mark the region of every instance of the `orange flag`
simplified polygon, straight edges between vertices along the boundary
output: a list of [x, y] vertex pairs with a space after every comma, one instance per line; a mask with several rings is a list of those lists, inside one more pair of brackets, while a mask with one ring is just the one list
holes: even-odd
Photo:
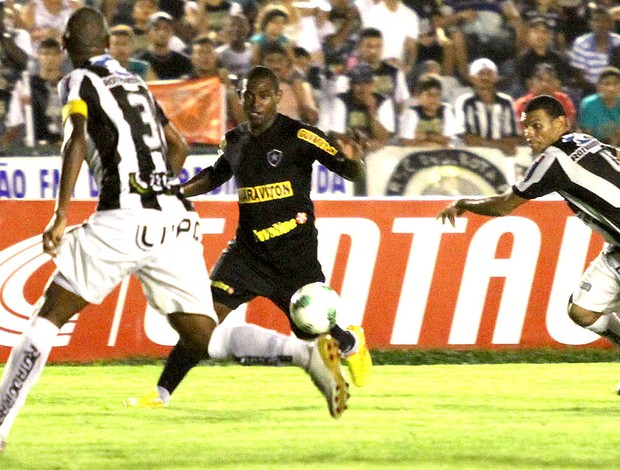
[[204, 78], [202, 79], [166, 81], [148, 82], [149, 88], [169, 119], [190, 144], [200, 144], [219, 145], [225, 130], [226, 121], [225, 112], [225, 103], [219, 78]]

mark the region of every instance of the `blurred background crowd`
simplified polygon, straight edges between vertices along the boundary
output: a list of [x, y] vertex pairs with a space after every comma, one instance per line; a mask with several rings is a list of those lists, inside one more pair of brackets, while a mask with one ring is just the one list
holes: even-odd
[[30, 119], [34, 126], [34, 145], [59, 145], [61, 134], [61, 106], [55, 89], [60, 78], [71, 69], [61, 49], [61, 34], [65, 20], [77, 6], [88, 5], [102, 10], [111, 26], [110, 54], [130, 70], [148, 81], [187, 80], [210, 77], [220, 80], [225, 93], [227, 129], [244, 120], [239, 91], [245, 75], [254, 64], [270, 67], [281, 80], [283, 95], [280, 111], [336, 135], [356, 130], [368, 138], [372, 150], [388, 145], [436, 147], [457, 146], [491, 147], [511, 156], [524, 142], [518, 118], [526, 103], [537, 94], [552, 94], [562, 101], [575, 128], [613, 145], [620, 145], [620, 0], [605, 0], [595, 4], [581, 0], [81, 0], [4, 0], [0, 13], [0, 147], [5, 155], [25, 145], [25, 123]]

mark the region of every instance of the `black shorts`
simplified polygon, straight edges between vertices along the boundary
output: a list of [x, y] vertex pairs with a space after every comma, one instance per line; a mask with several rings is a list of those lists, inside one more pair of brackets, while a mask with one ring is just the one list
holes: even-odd
[[222, 254], [211, 273], [211, 289], [214, 302], [221, 303], [232, 310], [258, 296], [268, 298], [287, 315], [292, 331], [300, 338], [307, 339], [315, 337], [299, 330], [290, 319], [289, 310], [290, 299], [296, 290], [308, 283], [326, 281], [317, 257], [317, 238], [313, 237], [301, 237], [283, 244], [282, 249], [269, 252], [255, 252], [245, 245], [234, 240]]

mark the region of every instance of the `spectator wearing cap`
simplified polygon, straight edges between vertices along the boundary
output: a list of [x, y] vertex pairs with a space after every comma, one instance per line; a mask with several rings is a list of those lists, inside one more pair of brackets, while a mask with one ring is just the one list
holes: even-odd
[[533, 74], [528, 80], [528, 93], [522, 96], [515, 101], [515, 114], [519, 120], [528, 102], [536, 96], [543, 95], [548, 95], [552, 96], [562, 103], [571, 126], [574, 126], [576, 122], [576, 110], [573, 102], [567, 94], [561, 91], [561, 83], [557, 72], [553, 65], [545, 63], [541, 63], [537, 65]]
[[350, 87], [348, 91], [338, 94], [330, 104], [329, 110], [324, 110], [329, 113], [329, 122], [326, 127], [337, 137], [345, 137], [353, 131], [359, 133], [367, 139], [369, 146], [369, 150], [375, 150], [385, 145], [393, 134], [395, 130], [394, 125], [394, 108], [392, 102], [384, 96], [375, 92], [375, 85], [373, 71], [369, 64], [357, 63], [348, 73]]
[[590, 134], [605, 143], [616, 146], [620, 145], [620, 69], [613, 67], [607, 67], [600, 73], [597, 85], [597, 93], [586, 97], [582, 100], [580, 108], [579, 128], [585, 133]]
[[109, 51], [110, 55], [115, 59], [126, 69], [130, 72], [135, 74], [147, 81], [157, 80], [157, 76], [153, 72], [149, 63], [132, 57], [135, 52], [134, 47], [134, 36], [132, 28], [128, 25], [121, 24], [110, 28]]
[[613, 25], [613, 21], [607, 9], [601, 6], [594, 6], [591, 10], [590, 19], [588, 23], [590, 32], [576, 38], [571, 49], [570, 54], [571, 65], [583, 71], [585, 80], [590, 86], [590, 91], [594, 91], [598, 82], [599, 76], [603, 69], [609, 65], [610, 53], [612, 49], [620, 44], [620, 35], [616, 33], [612, 32]]
[[191, 60], [185, 55], [170, 48], [170, 39], [174, 36], [173, 25], [173, 20], [171, 16], [164, 12], [157, 12], [149, 19], [148, 42], [148, 47], [146, 51], [141, 52], [136, 55], [137, 59], [148, 62], [159, 80], [183, 79], [188, 77], [193, 71]]
[[310, 84], [306, 81], [302, 73], [293, 66], [293, 62], [285, 49], [279, 43], [269, 43], [264, 46], [262, 53], [262, 65], [272, 70], [277, 77], [280, 83], [280, 88], [282, 95], [278, 106], [279, 112], [295, 119], [298, 119], [312, 125], [317, 125], [319, 118], [319, 113]]
[[470, 64], [469, 73], [473, 88], [473, 92], [466, 93], [458, 97], [455, 103], [455, 112], [460, 132], [465, 143], [470, 146], [480, 146], [497, 148], [507, 155], [515, 155], [516, 147], [521, 141], [520, 133], [515, 115], [513, 99], [509, 95], [497, 91], [496, 86], [498, 79], [498, 69], [494, 62], [485, 57], [474, 61]]
[[552, 47], [552, 33], [546, 20], [541, 17], [535, 17], [527, 24], [526, 42], [525, 49], [517, 57], [515, 64], [515, 69], [518, 80], [517, 86], [513, 90], [513, 96], [518, 96], [528, 90], [527, 85], [528, 81], [532, 76], [537, 66], [542, 63], [546, 63], [552, 65], [558, 73], [558, 75], [564, 79], [564, 84], [568, 85], [574, 83], [579, 84], [579, 76], [582, 75], [580, 69], [578, 76], [564, 55]]

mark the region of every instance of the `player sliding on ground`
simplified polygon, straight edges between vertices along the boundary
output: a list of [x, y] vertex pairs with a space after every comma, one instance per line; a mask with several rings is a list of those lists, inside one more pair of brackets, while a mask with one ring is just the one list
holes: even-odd
[[501, 216], [509, 214], [528, 200], [556, 192], [562, 196], [576, 215], [593, 230], [601, 234], [607, 242], [601, 252], [582, 275], [580, 282], [568, 301], [568, 314], [575, 323], [604, 337], [620, 346], [620, 271], [620, 163], [616, 149], [601, 142], [589, 135], [569, 132], [569, 123], [564, 109], [560, 102], [551, 96], [542, 95], [531, 100], [525, 108], [522, 119], [526, 139], [537, 158], [527, 171], [526, 176], [503, 194], [485, 198], [461, 199], [447, 206], [438, 216], [443, 222], [447, 220], [454, 226], [455, 218], [468, 211], [477, 214], [489, 216]]
[[[310, 196], [313, 163], [316, 159], [329, 169], [350, 180], [363, 178], [362, 146], [354, 139], [347, 143], [352, 150], [348, 156], [320, 130], [278, 113], [277, 108], [281, 95], [278, 80], [270, 68], [256, 67], [249, 72], [242, 100], [248, 121], [227, 133], [220, 150], [220, 157], [213, 166], [203, 170], [181, 188], [187, 197], [207, 193], [235, 176], [238, 187], [239, 222], [235, 238], [223, 252], [211, 275], [211, 291], [221, 326], [215, 330], [209, 351], [211, 358], [232, 358], [271, 363], [275, 360], [286, 361], [306, 369], [312, 366], [316, 349], [330, 369], [332, 378], [328, 386], [316, 384], [326, 397], [331, 416], [337, 418], [345, 411], [349, 388], [340, 371], [341, 354], [348, 366], [354, 385], [361, 386], [367, 384], [372, 364], [362, 327], [355, 326], [344, 329], [337, 325], [330, 329], [329, 335], [309, 335], [289, 321], [296, 338], [250, 324], [230, 325], [223, 321], [231, 311], [259, 295], [270, 299], [289, 317], [289, 301], [297, 289], [309, 283], [326, 281], [317, 257], [317, 233], [313, 203]], [[139, 399], [129, 399], [126, 404], [137, 406], [163, 406], [186, 374], [198, 361], [186, 351], [183, 343], [179, 341], [169, 356], [155, 392]]]

